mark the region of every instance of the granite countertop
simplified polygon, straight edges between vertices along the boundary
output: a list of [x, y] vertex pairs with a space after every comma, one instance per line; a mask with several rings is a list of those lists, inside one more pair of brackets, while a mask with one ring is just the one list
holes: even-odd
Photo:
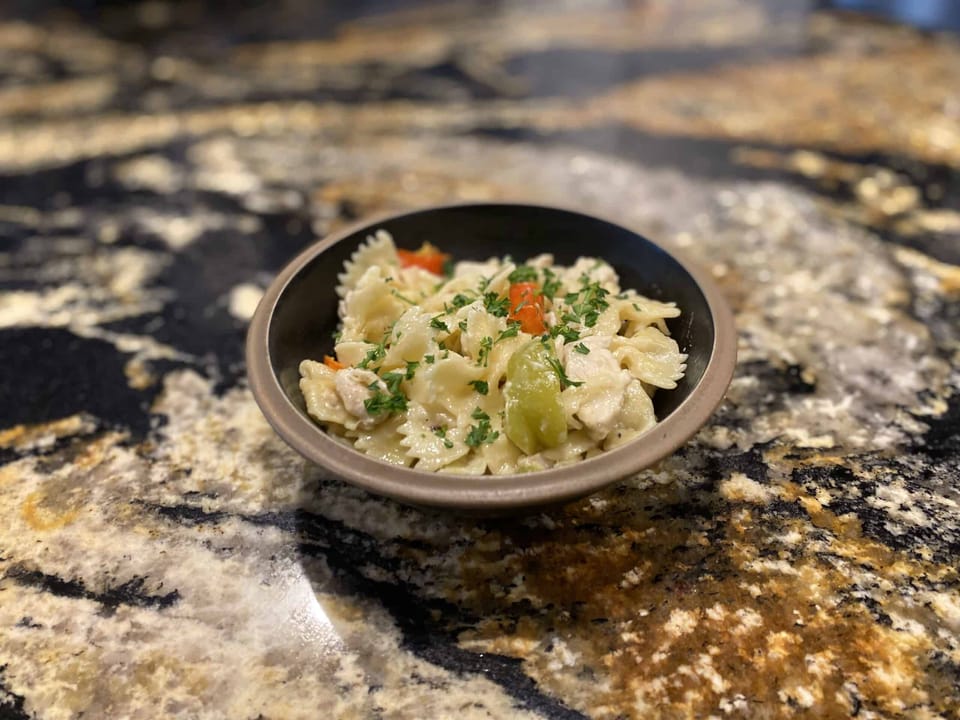
[[[79, 4], [79, 13], [27, 2], [0, 29], [0, 718], [724, 718], [958, 718], [960, 705], [960, 41], [778, 1], [576, 2], [533, 5], [362, 3], [354, 11], [305, 1], [270, 4]], [[563, 204], [613, 218], [697, 259], [718, 279], [738, 315], [740, 363], [725, 403], [695, 439], [660, 465], [568, 507], [510, 519], [467, 519], [408, 508], [363, 493], [308, 466], [270, 431], [246, 387], [241, 349], [246, 324], [265, 285], [290, 256], [320, 235], [374, 212], [448, 201], [499, 198]]]

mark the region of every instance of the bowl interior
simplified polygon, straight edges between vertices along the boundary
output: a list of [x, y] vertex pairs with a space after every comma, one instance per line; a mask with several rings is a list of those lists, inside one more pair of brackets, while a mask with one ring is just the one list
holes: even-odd
[[331, 352], [338, 319], [335, 287], [344, 262], [370, 233], [381, 227], [391, 233], [398, 247], [416, 249], [426, 240], [453, 255], [454, 260], [484, 260], [492, 256], [510, 255], [519, 260], [548, 251], [559, 265], [570, 265], [580, 256], [597, 256], [609, 262], [620, 275], [621, 288], [632, 288], [653, 299], [676, 302], [682, 311], [680, 318], [667, 322], [672, 335], [688, 355], [686, 374], [675, 390], [656, 392], [653, 403], [659, 420], [664, 420], [693, 392], [705, 372], [714, 347], [715, 329], [710, 306], [696, 281], [678, 261], [643, 237], [621, 227], [593, 217], [559, 209], [521, 205], [478, 205], [437, 208], [396, 216], [349, 234], [306, 263], [288, 283], [277, 300], [268, 333], [269, 364], [290, 402], [308, 419], [299, 387], [298, 364], [305, 358], [319, 359]]

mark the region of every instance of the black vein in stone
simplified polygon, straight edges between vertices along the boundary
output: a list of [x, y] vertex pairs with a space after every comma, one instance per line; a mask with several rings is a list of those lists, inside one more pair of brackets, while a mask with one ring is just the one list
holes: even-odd
[[85, 584], [78, 580], [64, 578], [37, 570], [31, 570], [18, 565], [13, 567], [6, 573], [5, 578], [12, 580], [23, 586], [34, 587], [44, 592], [61, 597], [91, 600], [101, 605], [105, 616], [110, 616], [122, 605], [163, 609], [170, 607], [180, 600], [180, 595], [177, 589], [162, 595], [155, 595], [144, 592], [145, 577], [136, 576], [124, 583], [99, 592], [90, 590]]
[[100, 419], [106, 426], [126, 428], [134, 438], [145, 436], [150, 428], [150, 403], [159, 390], [159, 384], [142, 391], [129, 387], [123, 368], [130, 356], [104, 340], [82, 337], [62, 328], [15, 327], [0, 330], [0, 366], [5, 370], [0, 376], [0, 427], [46, 422], [83, 412]]
[[[497, 654], [472, 652], [458, 647], [457, 636], [463, 630], [475, 626], [479, 618], [453, 603], [419, 595], [414, 585], [395, 579], [389, 582], [371, 579], [364, 574], [364, 568], [377, 567], [394, 577], [401, 568], [401, 560], [383, 554], [377, 540], [340, 522], [303, 510], [255, 515], [236, 514], [223, 511], [205, 511], [195, 506], [183, 505], [169, 506], [140, 503], [145, 507], [172, 521], [187, 525], [214, 524], [233, 518], [256, 525], [273, 527], [295, 534], [299, 538], [298, 551], [306, 557], [322, 557], [342, 585], [342, 590], [352, 595], [378, 602], [391, 613], [402, 637], [401, 646], [418, 657], [454, 673], [482, 675], [498, 685], [522, 707], [552, 720], [584, 720], [586, 716], [540, 690], [535, 681], [523, 672], [521, 660]], [[428, 547], [420, 543], [406, 542], [407, 547]]]
[[0, 668], [0, 720], [30, 720], [36, 716], [27, 713], [24, 707], [25, 699], [24, 697], [13, 692], [7, 688], [5, 681], [5, 672], [8, 666], [3, 664]]

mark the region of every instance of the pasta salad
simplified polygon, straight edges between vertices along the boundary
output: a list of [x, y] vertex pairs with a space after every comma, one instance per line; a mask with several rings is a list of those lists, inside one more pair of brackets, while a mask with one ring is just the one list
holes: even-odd
[[582, 257], [569, 267], [556, 265], [548, 253], [519, 263], [510, 258], [457, 262], [428, 243], [417, 251], [397, 249], [390, 234], [381, 229], [356, 250], [338, 277], [339, 325], [333, 355], [300, 363], [300, 385], [308, 413], [331, 433], [370, 456], [420, 470], [472, 474], [528, 472], [574, 462], [628, 442], [657, 423], [651, 398], [656, 389], [672, 390], [685, 371], [686, 356], [670, 336], [665, 320], [681, 314], [675, 304], [651, 300], [620, 286], [617, 272], [602, 259]]

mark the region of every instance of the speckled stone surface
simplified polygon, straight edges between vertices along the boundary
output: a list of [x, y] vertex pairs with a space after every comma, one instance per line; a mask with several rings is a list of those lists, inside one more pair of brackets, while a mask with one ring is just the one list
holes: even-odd
[[[106, 5], [78, 14], [25, 3], [0, 29], [0, 718], [958, 718], [960, 713], [960, 49], [958, 40], [774, 2], [586, 2], [534, 5], [365, 5], [350, 11], [304, 2], [205, 10], [199, 3]], [[241, 350], [245, 324], [270, 276], [312, 239], [368, 213], [454, 200], [497, 198], [558, 203], [608, 216], [699, 259], [721, 283], [738, 315], [740, 363], [726, 402], [694, 440], [657, 467], [570, 506], [519, 518], [484, 520], [423, 512], [367, 495], [308, 466], [270, 431], [246, 388]]]

